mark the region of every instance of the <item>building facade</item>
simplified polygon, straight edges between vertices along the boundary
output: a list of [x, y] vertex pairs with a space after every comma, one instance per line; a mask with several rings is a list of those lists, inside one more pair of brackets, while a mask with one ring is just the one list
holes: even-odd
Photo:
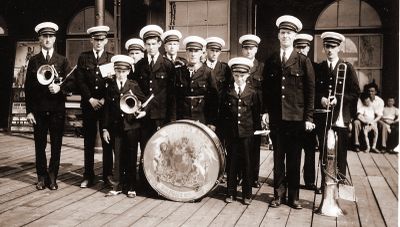
[[[203, 37], [218, 36], [226, 40], [226, 45], [221, 56], [224, 61], [241, 54], [238, 40], [243, 34], [252, 33], [258, 35], [261, 39], [257, 58], [263, 61], [279, 47], [275, 22], [278, 17], [285, 14], [296, 16], [303, 22], [303, 32], [313, 35], [314, 39], [310, 57], [316, 63], [323, 59], [322, 44], [320, 36], [324, 31], [335, 31], [347, 36], [340, 55], [355, 66], [361, 87], [373, 80], [378, 84], [383, 97], [393, 96], [398, 97], [399, 59], [399, 2], [391, 0], [338, 0], [334, 1], [310, 0], [105, 0], [105, 24], [111, 26], [111, 31], [108, 51], [125, 53], [123, 46], [126, 40], [138, 36], [140, 29], [147, 24], [159, 24], [164, 30], [179, 29], [184, 37], [188, 35], [198, 35]], [[14, 95], [13, 90], [24, 62], [18, 62], [21, 47], [37, 40], [34, 28], [39, 22], [50, 21], [57, 23], [60, 28], [57, 35], [56, 48], [58, 52], [67, 56], [73, 68], [80, 53], [90, 47], [86, 29], [95, 25], [95, 0], [80, 1], [76, 0], [0, 0], [2, 6], [0, 10], [0, 103], [0, 128], [8, 128]], [[180, 54], [185, 54], [183, 48]]]

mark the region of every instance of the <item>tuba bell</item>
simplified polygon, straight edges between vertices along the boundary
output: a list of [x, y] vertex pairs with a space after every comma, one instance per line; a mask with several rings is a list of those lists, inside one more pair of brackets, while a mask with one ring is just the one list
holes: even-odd
[[41, 66], [40, 66], [37, 72], [37, 79], [40, 84], [44, 85], [48, 85], [55, 81], [55, 78], [58, 78], [58, 74], [56, 70], [53, 65], [46, 64]]
[[136, 94], [135, 96], [131, 90], [128, 91], [130, 92], [126, 94], [121, 97], [120, 102], [120, 108], [124, 113], [129, 114], [134, 114], [140, 111], [141, 103], [141, 101], [137, 98]]

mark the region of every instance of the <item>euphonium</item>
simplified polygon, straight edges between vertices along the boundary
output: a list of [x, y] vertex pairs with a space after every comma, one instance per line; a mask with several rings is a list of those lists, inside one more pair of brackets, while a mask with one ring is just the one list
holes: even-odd
[[346, 75], [347, 65], [344, 63], [340, 63], [338, 66], [338, 68], [336, 76], [336, 81], [334, 93], [335, 97], [340, 96], [340, 103], [339, 114], [337, 119], [334, 125], [336, 127], [345, 128], [343, 117], [342, 109], [343, 107], [343, 101], [345, 89], [345, 85]]
[[140, 108], [141, 104], [141, 101], [137, 98], [136, 94], [135, 96], [131, 90], [126, 94], [121, 97], [120, 102], [120, 108], [124, 113], [129, 114], [133, 114], [138, 112]]
[[52, 83], [57, 77], [58, 79], [58, 74], [56, 70], [53, 65], [46, 64], [41, 66], [40, 66], [37, 72], [37, 79], [40, 84], [44, 85], [48, 85]]

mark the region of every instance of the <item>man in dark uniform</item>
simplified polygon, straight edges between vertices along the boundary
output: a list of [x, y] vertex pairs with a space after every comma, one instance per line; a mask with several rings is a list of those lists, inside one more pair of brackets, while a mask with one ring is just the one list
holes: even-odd
[[[305, 184], [305, 188], [309, 190], [316, 190], [315, 179], [315, 150], [317, 145], [318, 147], [316, 135], [316, 130], [314, 130], [305, 133], [303, 147], [305, 155], [304, 156], [304, 164], [303, 169], [304, 171], [303, 176]], [[297, 52], [307, 56], [310, 50], [311, 42], [313, 39], [312, 35], [301, 33], [303, 34], [297, 34], [294, 41], [294, 46]], [[315, 66], [315, 64], [312, 65]]]
[[[78, 59], [76, 75], [76, 82], [81, 94], [81, 105], [83, 116], [84, 140], [84, 163], [85, 169], [84, 174], [84, 178], [80, 186], [82, 188], [91, 187], [94, 183], [95, 178], [94, 167], [94, 149], [99, 126], [101, 128], [102, 122], [103, 108], [107, 79], [103, 78], [100, 71], [99, 66], [110, 62], [111, 58], [113, 55], [105, 50], [104, 48], [108, 41], [107, 37], [107, 33], [109, 30], [109, 26], [96, 26], [88, 29], [87, 33], [91, 35], [91, 42], [93, 46], [92, 50], [81, 53]], [[110, 185], [110, 178], [112, 174], [113, 162], [112, 147], [102, 139], [103, 157], [103, 180], [106, 185]]]
[[[39, 24], [35, 27], [41, 47], [41, 52], [31, 58], [28, 65], [25, 84], [26, 107], [27, 121], [33, 125], [34, 133], [35, 148], [36, 168], [38, 179], [36, 186], [37, 190], [43, 190], [47, 184], [51, 190], [55, 190], [59, 187], [56, 182], [59, 168], [63, 133], [64, 132], [65, 110], [65, 97], [67, 92], [67, 88], [66, 84], [58, 85], [66, 76], [70, 69], [67, 59], [54, 51], [54, 45], [56, 38], [55, 34], [58, 29], [57, 25], [51, 22], [45, 22]], [[42, 72], [37, 71], [44, 65], [49, 65], [55, 69], [53, 73], [54, 81], [48, 81], [47, 75], [50, 71]], [[51, 150], [51, 156], [49, 166], [47, 169], [46, 150], [48, 130], [50, 132]], [[43, 74], [40, 82], [37, 78], [37, 73]]]
[[[329, 107], [335, 106], [333, 116], [329, 113], [327, 129], [331, 127], [330, 123], [332, 118], [334, 124], [338, 117], [340, 109], [340, 105], [342, 97], [334, 94], [337, 79], [336, 77], [339, 65], [344, 63], [347, 67], [346, 74], [345, 86], [343, 94], [343, 106], [342, 110], [344, 127], [339, 127], [331, 126], [338, 136], [337, 159], [337, 164], [339, 172], [338, 178], [341, 179], [345, 178], [346, 174], [347, 160], [347, 150], [349, 130], [349, 125], [351, 124], [351, 120], [355, 117], [358, 97], [360, 92], [358, 80], [356, 73], [352, 65], [339, 58], [340, 45], [345, 39], [344, 35], [334, 32], [325, 32], [320, 36], [323, 40], [324, 49], [327, 59], [318, 64], [316, 72], [316, 108], [321, 108], [326, 109]], [[317, 128], [321, 128], [319, 137], [323, 139], [323, 134], [325, 130], [325, 123], [326, 117], [325, 117], [317, 121]], [[343, 87], [336, 87], [337, 93], [342, 91]], [[325, 148], [321, 147], [320, 152], [322, 155]], [[324, 180], [324, 176], [322, 174], [322, 180]], [[342, 84], [339, 82], [338, 86]]]
[[[257, 91], [259, 98], [262, 97], [262, 89], [264, 63], [258, 61], [255, 57], [257, 53], [259, 44], [261, 40], [258, 36], [250, 34], [240, 36], [239, 42], [242, 46], [242, 55], [247, 58], [251, 60], [253, 64], [250, 71], [250, 75], [247, 79], [247, 83], [250, 83], [253, 88]], [[260, 155], [261, 135], [254, 135], [254, 145], [252, 151], [250, 155], [251, 167], [251, 173], [252, 178], [251, 182], [252, 187], [259, 188], [260, 184], [258, 179], [259, 175], [260, 159]], [[261, 98], [261, 103], [263, 99]]]
[[176, 111], [177, 119], [186, 119], [197, 120], [204, 124], [208, 125], [211, 129], [215, 131], [218, 108], [218, 100], [216, 84], [211, 75], [211, 69], [201, 62], [200, 58], [203, 53], [206, 42], [203, 38], [196, 36], [189, 36], [184, 39], [183, 43], [186, 49], [187, 61], [188, 62], [187, 66], [180, 67], [178, 71], [175, 83], [176, 95]]
[[178, 52], [180, 47], [180, 41], [182, 37], [182, 35], [180, 31], [176, 30], [168, 30], [161, 35], [161, 38], [164, 43], [165, 55], [165, 57], [174, 63], [176, 69], [177, 68], [178, 68], [187, 64], [187, 63], [186, 59], [177, 55]]
[[143, 165], [143, 153], [148, 140], [156, 131], [168, 122], [175, 120], [176, 116], [175, 107], [174, 89], [175, 69], [174, 64], [169, 60], [160, 55], [159, 49], [162, 45], [161, 38], [163, 31], [158, 25], [147, 25], [140, 30], [140, 37], [144, 41], [146, 49], [145, 57], [135, 64], [135, 71], [132, 78], [137, 81], [143, 93], [148, 97], [154, 93], [154, 97], [149, 104], [146, 117], [142, 118], [141, 125], [141, 136], [140, 140], [141, 156], [139, 171], [139, 176], [144, 188], [150, 189], [144, 174]]
[[249, 58], [238, 57], [230, 60], [228, 63], [231, 68], [234, 79], [234, 84], [223, 93], [220, 106], [220, 110], [222, 125], [226, 128], [225, 133], [229, 161], [231, 165], [228, 171], [227, 193], [226, 202], [231, 203], [236, 198], [237, 190], [237, 179], [238, 171], [241, 170], [243, 178], [242, 183], [243, 204], [248, 205], [252, 202], [251, 178], [252, 180], [250, 155], [253, 145], [254, 131], [261, 128], [260, 117], [260, 99], [257, 92], [246, 80], [250, 75], [250, 69], [253, 63]]
[[140, 39], [136, 38], [132, 38], [132, 39], [127, 40], [125, 44], [125, 48], [128, 52], [128, 56], [129, 56], [134, 59], [134, 61], [133, 65], [134, 65], [140, 60], [143, 58], [144, 58], [144, 53], [145, 49], [144, 42]]
[[265, 109], [269, 115], [269, 122], [271, 130], [276, 134], [276, 144], [274, 144], [274, 199], [269, 206], [274, 207], [279, 207], [281, 203], [285, 201], [286, 197], [286, 191], [288, 188], [288, 204], [295, 209], [302, 209], [299, 199], [301, 151], [305, 130], [309, 131], [313, 129], [312, 121], [313, 117], [315, 84], [314, 71], [311, 61], [305, 56], [293, 50], [293, 43], [296, 33], [302, 29], [302, 23], [295, 17], [286, 15], [278, 18], [276, 24], [279, 29], [278, 38], [280, 42], [280, 51], [272, 55], [265, 63], [263, 94], [263, 100], [265, 104]]

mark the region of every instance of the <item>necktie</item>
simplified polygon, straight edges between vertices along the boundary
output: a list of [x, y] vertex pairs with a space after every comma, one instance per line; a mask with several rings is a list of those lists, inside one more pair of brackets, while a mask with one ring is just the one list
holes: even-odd
[[334, 71], [333, 70], [332, 63], [329, 63], [330, 72]]
[[154, 64], [154, 56], [151, 56], [150, 68], [152, 71]]
[[99, 51], [96, 51], [96, 60], [98, 64], [99, 61]]
[[120, 81], [120, 89], [119, 89], [121, 93], [123, 87], [123, 83], [124, 82]]
[[190, 77], [191, 79], [192, 75], [193, 77], [194, 71], [193, 69], [189, 69]]
[[50, 58], [49, 52], [47, 49], [46, 54], [46, 61], [49, 62]]
[[241, 86], [238, 86], [238, 95], [240, 98], [242, 91]]
[[284, 49], [282, 56], [282, 65], [286, 65], [285, 64], [287, 60], [286, 53]]

